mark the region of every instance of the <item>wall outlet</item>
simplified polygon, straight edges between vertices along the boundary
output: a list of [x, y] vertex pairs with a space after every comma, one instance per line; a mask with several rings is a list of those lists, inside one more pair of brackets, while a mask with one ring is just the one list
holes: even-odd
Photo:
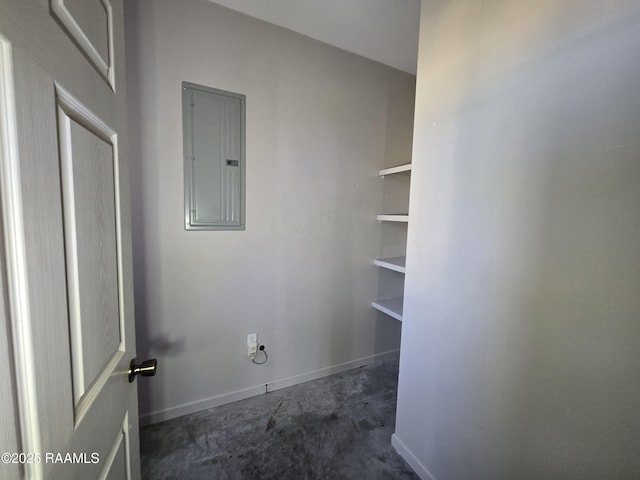
[[257, 341], [257, 335], [258, 334], [254, 333], [252, 334], [248, 334], [247, 337], [247, 341], [248, 357], [251, 358], [255, 357], [257, 353], [258, 344]]

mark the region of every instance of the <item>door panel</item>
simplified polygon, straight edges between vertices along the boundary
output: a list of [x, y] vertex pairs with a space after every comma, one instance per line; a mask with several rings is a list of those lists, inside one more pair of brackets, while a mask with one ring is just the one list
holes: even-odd
[[129, 471], [128, 448], [127, 446], [129, 441], [127, 426], [129, 421], [125, 418], [123, 423], [123, 427], [117, 436], [106, 461], [102, 472], [99, 478], [107, 480], [127, 480], [131, 478], [131, 472]]
[[[22, 465], [19, 469], [22, 478], [90, 479], [95, 478], [140, 478], [136, 384], [128, 381], [128, 364], [135, 355], [134, 321], [127, 158], [125, 154], [126, 100], [124, 96], [122, 10], [121, 1], [57, 1], [45, 6], [43, 0], [0, 1], [0, 43], [11, 62], [1, 62], [0, 77], [13, 81], [13, 91], [6, 95], [8, 102], [0, 102], [1, 116], [14, 120], [15, 130], [1, 128], [2, 140], [12, 144], [0, 152], [3, 234], [6, 245], [8, 296], [20, 431], [18, 452], [40, 453], [41, 462]], [[83, 43], [86, 39], [108, 64], [102, 71]], [[74, 28], [59, 20], [59, 6], [64, 6], [77, 22]], [[92, 33], [79, 41], [72, 29], [76, 28]], [[107, 33], [94, 31], [107, 22]], [[0, 479], [7, 471], [0, 464]], [[111, 83], [105, 74], [114, 75]]]
[[116, 209], [119, 202], [116, 196], [117, 180], [113, 177], [117, 170], [117, 158], [114, 146], [115, 134], [96, 117], [82, 107], [66, 93], [58, 91], [58, 133], [61, 171], [65, 237], [65, 249], [67, 253], [67, 281], [70, 311], [71, 362], [73, 371], [74, 399], [77, 404], [90, 386], [99, 387], [97, 380], [103, 374], [114, 357], [120, 358], [124, 349], [124, 326], [120, 317], [119, 272], [120, 262], [117, 245], [118, 234]]
[[112, 8], [109, 0], [51, 0], [51, 11], [65, 27], [68, 33], [83, 51], [112, 88], [115, 88], [112, 62], [113, 54], [113, 23]]

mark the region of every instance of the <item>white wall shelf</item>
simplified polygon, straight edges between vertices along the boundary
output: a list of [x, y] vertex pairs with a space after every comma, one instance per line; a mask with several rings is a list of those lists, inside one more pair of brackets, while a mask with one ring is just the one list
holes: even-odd
[[406, 256], [399, 256], [401, 257], [382, 258], [374, 260], [374, 264], [380, 267], [384, 268], [401, 273], [405, 273], [406, 260]]
[[[380, 272], [378, 294], [382, 297], [372, 302], [372, 307], [399, 321], [403, 320], [403, 297], [398, 295], [404, 288], [403, 284], [406, 267], [406, 256], [394, 256], [374, 259], [373, 265], [402, 274], [402, 276], [392, 274], [388, 275]], [[406, 196], [408, 184], [402, 179], [396, 179], [386, 185], [385, 198], [388, 207], [394, 205], [390, 210], [395, 208], [404, 209], [398, 200]], [[412, 169], [412, 163], [405, 164], [379, 170], [379, 176], [383, 178], [388, 175], [400, 174], [404, 176], [409, 175]], [[398, 214], [380, 214], [376, 217], [379, 222], [393, 222], [408, 223], [410, 216], [406, 213]], [[394, 255], [398, 255], [397, 246], [391, 249]]]
[[402, 321], [403, 313], [403, 297], [391, 297], [393, 298], [378, 299], [372, 302], [372, 307], [386, 314], [399, 321]]
[[407, 223], [409, 220], [409, 218], [408, 214], [380, 214], [376, 216], [378, 221], [401, 222]]
[[408, 162], [408, 164], [401, 165], [380, 170], [379, 171], [379, 176], [383, 177], [387, 175], [402, 173], [406, 174], [410, 172], [412, 168], [412, 164]]

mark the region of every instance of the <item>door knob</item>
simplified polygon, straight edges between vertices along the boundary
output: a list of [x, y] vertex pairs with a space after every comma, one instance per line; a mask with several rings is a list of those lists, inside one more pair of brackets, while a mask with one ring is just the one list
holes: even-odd
[[136, 375], [147, 376], [155, 376], [156, 372], [157, 364], [157, 359], [150, 359], [138, 364], [135, 363], [136, 359], [132, 359], [130, 363], [128, 372], [129, 382], [134, 382]]

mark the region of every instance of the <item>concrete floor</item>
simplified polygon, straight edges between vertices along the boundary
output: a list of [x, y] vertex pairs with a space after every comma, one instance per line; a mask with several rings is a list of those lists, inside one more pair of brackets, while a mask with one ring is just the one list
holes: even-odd
[[285, 480], [396, 479], [419, 479], [389, 443], [394, 430], [398, 364], [397, 359], [367, 366], [161, 423], [141, 428], [141, 448], [142, 478], [150, 480], [195, 480], [199, 479], [234, 480], [269, 479]]

